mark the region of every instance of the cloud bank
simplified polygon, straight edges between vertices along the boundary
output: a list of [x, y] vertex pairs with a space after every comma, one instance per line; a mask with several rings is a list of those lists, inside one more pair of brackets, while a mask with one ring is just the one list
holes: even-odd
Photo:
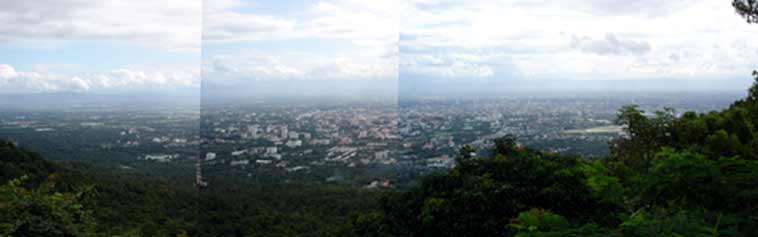
[[143, 91], [164, 89], [199, 88], [199, 70], [180, 70], [174, 71], [143, 69], [119, 69], [107, 72], [76, 75], [65, 75], [48, 73], [17, 71], [11, 65], [0, 64], [0, 93], [14, 94], [35, 93], [70, 92], [76, 92], [81, 93], [95, 91], [100, 92], [137, 91]]

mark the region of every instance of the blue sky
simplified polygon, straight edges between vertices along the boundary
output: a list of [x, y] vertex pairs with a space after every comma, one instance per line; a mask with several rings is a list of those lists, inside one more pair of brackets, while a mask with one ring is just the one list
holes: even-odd
[[[125, 65], [138, 64], [152, 65], [169, 64], [197, 64], [197, 52], [167, 52], [146, 46], [110, 40], [89, 40], [70, 40], [50, 41], [22, 40], [4, 44], [0, 44], [0, 61], [14, 66], [16, 70], [30, 71], [46, 65], [68, 65], [68, 67], [58, 67], [61, 71], [55, 71], [75, 74], [81, 72], [93, 73], [115, 69]], [[49, 45], [41, 48], [37, 45]]]
[[84, 0], [39, 0], [35, 1], [5, 1], [0, 11], [0, 93], [36, 93], [59, 92], [104, 93], [129, 93], [147, 91], [160, 92], [182, 89], [199, 91], [201, 1], [169, 0], [156, 1], [140, 0], [131, 1], [111, 0], [96, 1]]

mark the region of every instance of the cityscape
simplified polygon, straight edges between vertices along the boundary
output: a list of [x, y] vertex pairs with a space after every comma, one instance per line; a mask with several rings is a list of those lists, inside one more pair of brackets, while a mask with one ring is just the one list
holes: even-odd
[[304, 236], [308, 237], [479, 236], [547, 237], [560, 236], [622, 237], [659, 236], [732, 237], [758, 236], [758, 43], [758, 0], [672, 0], [668, 1], [572, 0], [279, 0], [4, 0], [0, 6], [0, 236], [129, 237]]
[[[294, 180], [354, 183], [369, 186], [375, 181], [403, 184], [422, 174], [455, 166], [458, 151], [465, 145], [486, 153], [493, 139], [508, 134], [516, 135], [522, 145], [555, 153], [600, 158], [610, 155], [607, 144], [624, 132], [614, 121], [620, 107], [627, 104], [639, 104], [649, 112], [669, 107], [679, 111], [710, 112], [726, 105], [739, 93], [724, 93], [710, 99], [699, 93], [669, 93], [656, 96], [632, 94], [624, 98], [599, 95], [510, 97], [473, 99], [424, 98], [403, 100], [396, 104], [372, 101], [353, 101], [328, 103], [324, 101], [206, 105], [201, 113], [190, 109], [158, 108], [143, 110], [136, 108], [109, 111], [83, 106], [52, 111], [6, 110], [0, 118], [0, 135], [18, 144], [35, 148], [52, 159], [84, 161], [152, 174], [173, 174], [187, 182], [194, 169], [204, 170], [206, 176], [235, 174], [259, 182], [288, 182]], [[194, 167], [196, 158], [201, 166]]]

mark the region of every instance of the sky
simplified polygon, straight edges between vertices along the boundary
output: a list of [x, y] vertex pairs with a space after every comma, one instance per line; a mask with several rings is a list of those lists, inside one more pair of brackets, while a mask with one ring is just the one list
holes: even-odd
[[138, 92], [169, 93], [184, 90], [200, 90], [201, 0], [43, 0], [26, 1], [0, 0], [0, 72], [0, 94], [69, 93], [134, 93]]
[[203, 3], [203, 97], [224, 96], [266, 97], [295, 96], [333, 96], [352, 97], [366, 95], [382, 97], [396, 97], [398, 72], [399, 2], [395, 0], [377, 1], [341, 0], [308, 1], [296, 0], [269, 1], [209, 0]]
[[205, 2], [203, 9], [203, 54], [204, 74], [213, 79], [242, 79], [264, 80], [283, 79], [314, 80], [335, 79], [352, 80], [375, 79], [389, 79], [397, 77], [398, 27], [398, 4], [395, 0], [379, 1], [339, 0], [325, 1], [256, 1], [210, 0]]
[[589, 87], [599, 90], [635, 86], [639, 88], [744, 89], [750, 82], [749, 72], [758, 67], [758, 44], [751, 44], [758, 32], [758, 25], [749, 25], [735, 13], [728, 1], [718, 0], [623, 1], [619, 0], [509, 0], [505, 1], [487, 0], [285, 0], [275, 1], [241, 0], [55, 0], [21, 1], [4, 0], [0, 13], [0, 93], [53, 92], [128, 92], [138, 90], [170, 90], [207, 88], [214, 91], [234, 91], [239, 94], [331, 93], [349, 88], [359, 94], [375, 89], [392, 93], [416, 93], [420, 90], [439, 90], [466, 87], [474, 92], [502, 88], [544, 88], [574, 90]]
[[501, 77], [516, 77], [524, 79], [577, 79], [592, 80], [599, 79], [710, 78], [743, 77], [758, 63], [758, 45], [750, 43], [758, 33], [758, 26], [750, 25], [736, 15], [729, 2], [717, 0], [625, 1], [620, 0], [504, 1], [433, 1], [421, 0], [410, 4], [401, 25], [400, 46], [402, 72], [449, 77], [472, 78]]

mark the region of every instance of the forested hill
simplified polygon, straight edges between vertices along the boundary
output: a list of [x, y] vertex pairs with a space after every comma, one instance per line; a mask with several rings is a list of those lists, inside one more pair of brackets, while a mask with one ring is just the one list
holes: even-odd
[[[619, 109], [617, 123], [625, 127], [626, 135], [611, 142], [612, 157], [595, 161], [546, 153], [520, 147], [510, 136], [495, 140], [494, 157], [468, 157], [472, 150], [462, 151], [456, 167], [448, 172], [431, 175], [423, 179], [420, 185], [404, 192], [384, 197], [382, 210], [355, 221], [352, 230], [361, 235], [442, 236], [717, 236], [758, 236], [758, 120], [758, 73], [753, 73], [756, 82], [749, 90], [748, 96], [722, 111], [703, 114], [687, 112], [679, 116], [672, 110], [657, 111], [651, 117], [633, 105]], [[373, 218], [373, 222], [364, 221]]]
[[0, 182], [5, 183], [11, 180], [25, 175], [29, 181], [39, 184], [40, 182], [44, 181], [49, 173], [54, 173], [61, 168], [56, 165], [43, 159], [39, 154], [21, 149], [18, 148], [12, 143], [0, 140], [0, 167]]
[[221, 190], [198, 193], [193, 186], [182, 186], [183, 182], [177, 182], [119, 169], [107, 169], [76, 163], [53, 163], [42, 158], [39, 154], [22, 149], [9, 142], [0, 141], [0, 203], [0, 236], [244, 236], [332, 236], [348, 232], [343, 230], [350, 217], [378, 210], [377, 200], [382, 193], [355, 188], [324, 184], [250, 185], [228, 186]]
[[133, 236], [172, 235], [184, 232], [194, 225], [194, 215], [196, 208], [195, 192], [191, 187], [187, 188], [172, 185], [165, 180], [133, 174], [118, 170], [104, 170], [77, 163], [58, 164], [41, 158], [39, 154], [22, 149], [9, 142], [0, 141], [0, 180], [4, 185], [0, 187], [0, 236]]

